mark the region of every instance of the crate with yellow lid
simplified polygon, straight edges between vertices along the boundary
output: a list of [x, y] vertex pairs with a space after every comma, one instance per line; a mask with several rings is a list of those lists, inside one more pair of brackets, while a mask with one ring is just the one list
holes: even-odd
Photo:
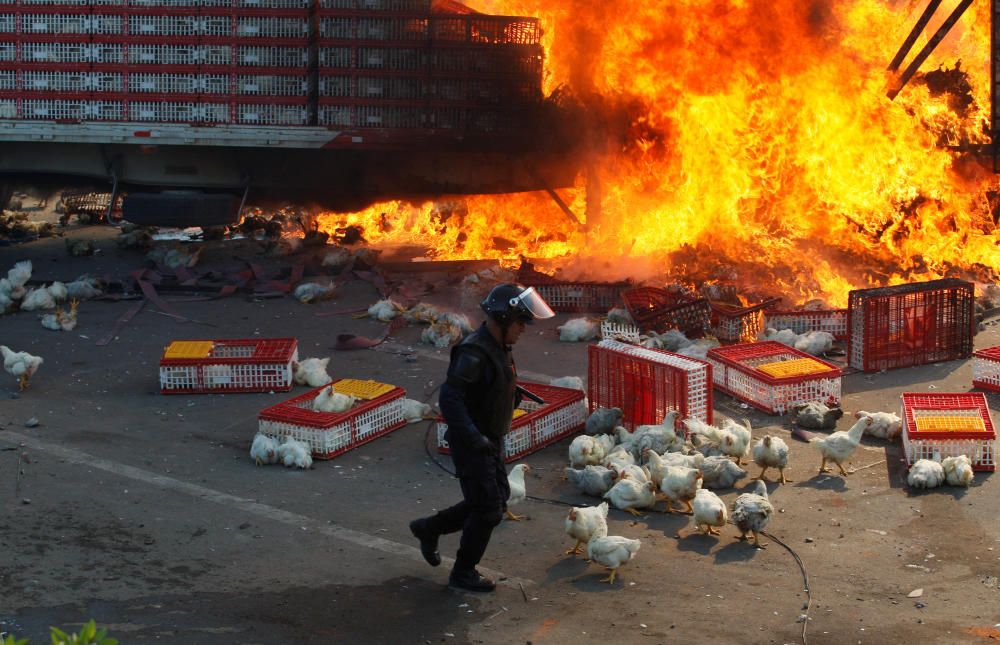
[[406, 425], [403, 410], [404, 389], [393, 385], [370, 380], [342, 378], [298, 396], [264, 409], [258, 415], [258, 432], [279, 440], [288, 436], [309, 445], [314, 459], [330, 459]]
[[985, 394], [978, 392], [946, 393], [935, 392], [931, 393], [902, 393], [901, 399], [902, 439], [908, 466], [920, 459], [940, 459], [962, 455], [968, 456], [975, 471], [994, 471], [996, 467], [996, 434]]
[[263, 392], [289, 391], [292, 387], [293, 363], [298, 360], [297, 341], [293, 338], [264, 338], [260, 339], [213, 339], [175, 340], [164, 348], [159, 367], [161, 393], [168, 394]]
[[712, 366], [712, 377], [715, 388], [767, 413], [781, 414], [796, 405], [818, 400], [830, 406], [840, 405], [842, 369], [826, 361], [779, 342], [766, 341], [714, 348], [708, 351], [706, 359]]

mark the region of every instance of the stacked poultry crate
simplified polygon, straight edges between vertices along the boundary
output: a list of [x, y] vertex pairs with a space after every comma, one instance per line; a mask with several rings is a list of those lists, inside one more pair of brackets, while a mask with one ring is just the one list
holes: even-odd
[[975, 327], [974, 304], [974, 291], [972, 283], [955, 279], [943, 279], [933, 281], [878, 288], [851, 291], [849, 295], [848, 327], [850, 332], [849, 363], [852, 368], [870, 371], [898, 368], [969, 357], [972, 353]]
[[680, 419], [693, 418], [711, 424], [713, 419], [712, 396], [712, 367], [709, 363], [662, 350], [648, 349], [609, 339], [588, 347], [588, 401], [591, 409], [616, 407], [622, 409], [624, 416], [623, 424], [630, 428], [645, 424], [659, 424], [668, 412], [675, 410], [680, 412]]
[[[588, 412], [582, 391], [578, 390], [522, 381], [517, 384], [545, 401], [543, 405], [525, 398], [514, 412], [510, 433], [504, 439], [504, 462], [510, 462], [520, 459], [580, 430], [585, 424]], [[447, 455], [450, 451], [445, 435], [449, 426], [442, 421], [437, 424], [438, 451]]]
[[994, 471], [996, 467], [996, 434], [985, 395], [981, 393], [968, 392], [964, 393], [902, 393], [901, 398], [902, 439], [907, 462], [909, 466], [920, 459], [932, 459], [937, 460], [962, 455], [968, 456], [974, 470]]
[[772, 414], [782, 414], [796, 404], [818, 400], [832, 406], [840, 404], [842, 371], [830, 363], [778, 342], [767, 341], [709, 349], [706, 360], [712, 365], [712, 373], [715, 387], [762, 411]]
[[[329, 384], [313, 389], [306, 393], [264, 409], [258, 416], [258, 432], [276, 439], [290, 437], [309, 445], [313, 458], [330, 459], [406, 425], [402, 406], [405, 392], [402, 388], [377, 382], [352, 379], [338, 379]], [[322, 391], [331, 388], [335, 392], [351, 396], [358, 400], [352, 407], [342, 412], [325, 412], [314, 409], [313, 404]]]
[[[0, 60], [17, 64], [12, 86], [8, 75], [0, 76], [0, 117], [55, 120], [271, 125], [305, 125], [310, 122], [309, 77], [310, 0], [121, 0], [81, 1], [34, 0], [0, 8]], [[2, 96], [5, 89], [17, 90], [13, 104]]]
[[541, 60], [540, 31], [537, 19], [476, 14], [432, 14], [429, 0], [318, 0], [318, 121], [322, 125], [356, 129], [373, 134], [401, 136], [439, 131], [489, 135], [512, 130], [516, 114], [541, 98]]

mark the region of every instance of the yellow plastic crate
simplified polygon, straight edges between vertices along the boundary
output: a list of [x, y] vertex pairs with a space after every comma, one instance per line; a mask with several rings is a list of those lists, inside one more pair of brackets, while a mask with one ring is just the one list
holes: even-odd
[[986, 432], [984, 421], [979, 416], [925, 416], [923, 417], [915, 417], [914, 420], [917, 432]]
[[786, 360], [763, 364], [756, 366], [756, 369], [774, 378], [783, 378], [801, 376], [829, 371], [831, 368], [821, 362], [811, 358], [801, 358], [797, 359]]
[[394, 385], [379, 382], [371, 380], [348, 379], [344, 379], [337, 382], [332, 385], [334, 391], [362, 400], [370, 400], [375, 399], [395, 389]]
[[199, 359], [209, 357], [214, 346], [213, 341], [173, 341], [166, 349], [162, 358], [169, 359]]

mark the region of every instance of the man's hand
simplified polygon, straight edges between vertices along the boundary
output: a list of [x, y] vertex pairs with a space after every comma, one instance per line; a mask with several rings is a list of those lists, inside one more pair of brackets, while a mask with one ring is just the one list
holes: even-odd
[[471, 442], [470, 450], [477, 453], [486, 454], [491, 454], [495, 449], [493, 442], [489, 440], [486, 436], [478, 432], [476, 432]]

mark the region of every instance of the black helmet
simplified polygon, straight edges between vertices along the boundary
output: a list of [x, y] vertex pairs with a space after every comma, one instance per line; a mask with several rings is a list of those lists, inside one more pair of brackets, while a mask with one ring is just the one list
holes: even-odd
[[506, 326], [518, 319], [528, 322], [534, 319], [544, 319], [553, 317], [554, 313], [542, 297], [531, 287], [509, 283], [495, 286], [480, 305], [486, 314], [502, 326]]

